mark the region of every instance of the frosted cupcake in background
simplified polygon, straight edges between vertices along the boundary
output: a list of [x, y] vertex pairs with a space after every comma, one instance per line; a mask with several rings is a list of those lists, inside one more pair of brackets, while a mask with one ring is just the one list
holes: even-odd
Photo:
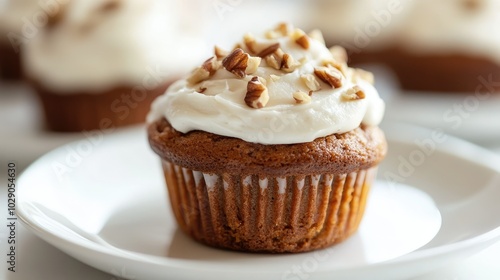
[[[348, 49], [350, 56], [350, 63], [355, 64], [376, 62], [387, 65], [393, 69], [403, 88], [410, 90], [451, 92], [500, 91], [500, 86], [493, 81], [500, 81], [500, 15], [500, 1], [494, 0], [392, 0], [366, 1], [333, 0], [335, 1], [315, 0], [316, 8], [311, 10], [311, 27], [323, 29], [328, 44], [340, 44]], [[483, 86], [479, 76], [489, 80], [488, 86]]]
[[215, 247], [250, 252], [302, 252], [326, 247], [341, 242], [356, 232], [363, 215], [369, 190], [374, 181], [378, 164], [385, 157], [387, 146], [383, 132], [377, 127], [383, 116], [385, 106], [374, 87], [371, 73], [348, 67], [346, 52], [340, 47], [326, 48], [320, 32], [316, 31], [307, 34], [286, 24], [282, 24], [260, 37], [247, 34], [234, 50], [226, 51], [216, 47], [213, 55], [192, 72], [190, 76], [175, 83], [153, 103], [148, 119], [148, 134], [151, 147], [161, 158], [171, 206], [180, 228], [195, 240]]
[[[36, 26], [34, 26], [33, 19], [41, 9], [37, 0], [0, 0], [0, 79], [7, 80], [18, 80], [22, 78], [22, 73], [20, 55], [23, 43], [27, 40], [28, 36], [35, 36], [36, 30]], [[45, 17], [42, 21], [47, 20], [48, 16], [44, 13]], [[29, 34], [24, 33], [29, 32]]]
[[76, 131], [107, 128], [143, 122], [152, 100], [157, 96], [163, 93], [173, 78], [183, 73], [197, 60], [200, 53], [192, 47], [200, 44], [197, 40], [186, 37], [178, 28], [178, 17], [175, 13], [175, 1], [149, 0], [74, 0], [67, 3], [59, 13], [51, 17], [48, 25], [26, 46], [23, 59], [27, 75], [35, 87], [43, 105], [48, 128], [57, 131]]

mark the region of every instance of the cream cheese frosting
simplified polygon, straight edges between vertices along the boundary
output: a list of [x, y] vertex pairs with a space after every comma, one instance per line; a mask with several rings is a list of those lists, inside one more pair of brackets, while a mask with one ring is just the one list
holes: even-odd
[[200, 41], [192, 38], [187, 34], [182, 34], [178, 27], [180, 18], [174, 12], [178, 3], [174, 1], [150, 0], [74, 0], [67, 3], [61, 15], [57, 15], [58, 20], [53, 26], [48, 25], [26, 44], [23, 59], [28, 76], [57, 93], [68, 94], [75, 92], [98, 92], [119, 86], [144, 86], [154, 83], [162, 83], [175, 76], [184, 74], [202, 57], [199, 48]]
[[[245, 141], [264, 144], [287, 144], [309, 142], [317, 138], [336, 133], [344, 133], [363, 125], [378, 125], [383, 117], [385, 105], [368, 79], [364, 79], [358, 70], [347, 67], [342, 57], [336, 57], [325, 46], [321, 39], [316, 40], [309, 37], [307, 49], [298, 44], [292, 33], [274, 38], [255, 38], [256, 45], [267, 46], [278, 44], [282, 52], [294, 58], [296, 62], [296, 69], [285, 71], [277, 69], [264, 57], [254, 72], [241, 78], [231, 71], [224, 64], [208, 78], [193, 84], [187, 79], [179, 80], [170, 87], [165, 94], [155, 100], [148, 118], [148, 123], [165, 117], [176, 130], [185, 133], [195, 130], [200, 130], [224, 136], [239, 138]], [[254, 108], [245, 101], [249, 93], [249, 82], [258, 78], [264, 86], [269, 99], [259, 108]], [[314, 74], [316, 69], [323, 67], [326, 61], [336, 61], [341, 69], [338, 86], [333, 87]], [[355, 88], [362, 92], [362, 98], [350, 100], [345, 96]], [[313, 77], [319, 87], [312, 90], [304, 81], [303, 76]], [[297, 91], [305, 95], [304, 100], [293, 98]], [[245, 41], [238, 45], [244, 50], [251, 53]]]
[[18, 33], [22, 31], [22, 27], [28, 22], [33, 22], [33, 17], [37, 16], [38, 12], [42, 10], [41, 6], [46, 0], [39, 1], [33, 0], [0, 0], [0, 35], [3, 37], [2, 40], [8, 40], [6, 37], [9, 32], [14, 32]]

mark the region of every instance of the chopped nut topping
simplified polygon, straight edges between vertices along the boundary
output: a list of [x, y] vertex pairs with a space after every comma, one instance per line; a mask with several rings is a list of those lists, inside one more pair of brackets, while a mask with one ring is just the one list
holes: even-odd
[[307, 50], [308, 49], [310, 44], [308, 36], [301, 30], [300, 29], [296, 29], [292, 35], [291, 35], [293, 40], [295, 40], [295, 42], [303, 48]]
[[210, 76], [210, 72], [205, 69], [204, 69], [201, 67], [197, 67], [192, 73], [190, 77], [188, 78], [187, 79], [188, 83], [192, 85], [196, 84], [209, 78]]
[[317, 29], [315, 29], [308, 34], [309, 37], [318, 41], [322, 43], [323, 44], [325, 44], [325, 41], [323, 35], [321, 31]]
[[325, 67], [319, 67], [314, 69], [314, 74], [320, 79], [324, 82], [328, 84], [333, 88], [337, 88], [342, 86], [342, 73], [335, 68]]
[[197, 67], [192, 73], [190, 77], [187, 80], [189, 84], [196, 84], [207, 79], [211, 76], [215, 74], [215, 73], [220, 67], [220, 62], [218, 62], [215, 56], [213, 56], [205, 61], [202, 65], [201, 67]]
[[278, 81], [281, 77], [273, 74], [271, 74], [269, 78], [270, 81], [274, 82]]
[[300, 63], [294, 60], [292, 56], [286, 53], [283, 56], [281, 66], [281, 70], [282, 70], [288, 73], [292, 72], [301, 65], [300, 64]]
[[353, 82], [357, 82], [359, 78], [360, 79], [363, 80], [373, 85], [374, 83], [374, 76], [372, 72], [366, 71], [362, 69], [356, 68], [357, 69], [353, 69], [353, 75], [352, 73], [353, 78]]
[[315, 76], [311, 74], [304, 74], [306, 75], [301, 75], [301, 79], [310, 91], [316, 91], [321, 89], [320, 83], [316, 80]]
[[338, 62], [337, 60], [333, 59], [325, 59], [327, 60], [323, 60], [322, 63], [323, 66], [331, 66], [337, 69], [342, 72], [347, 68], [347, 64], [346, 63]]
[[232, 52], [222, 60], [222, 64], [226, 70], [232, 73], [238, 77], [241, 78], [245, 77], [245, 75], [255, 72], [260, 64], [261, 60], [259, 57], [252, 57], [248, 54], [243, 51], [242, 49], [238, 48]]
[[256, 41], [253, 35], [249, 33], [248, 33], [244, 35], [244, 42], [246, 47], [249, 51], [250, 53], [255, 54], [256, 52], [254, 46], [256, 43]]
[[210, 73], [210, 76], [214, 75], [216, 71], [220, 68], [220, 62], [217, 61], [217, 57], [215, 56], [213, 56], [205, 61], [202, 65], [202, 68], [206, 70]]
[[280, 45], [279, 43], [275, 43], [264, 49], [257, 54], [258, 57], [264, 58], [270, 55], [275, 52], [279, 49]]
[[351, 101], [363, 99], [365, 98], [365, 93], [361, 90], [363, 89], [359, 88], [356, 84], [356, 86], [352, 87], [342, 94], [342, 98], [347, 101]]
[[288, 23], [281, 23], [275, 28], [275, 32], [276, 31], [282, 35], [282, 36], [286, 36], [290, 33], [291, 27]]
[[253, 74], [258, 68], [261, 62], [261, 58], [259, 57], [255, 57], [249, 56], [248, 59], [247, 66], [245, 72], [247, 74]]
[[340, 63], [347, 63], [348, 59], [347, 51], [343, 47], [339, 46], [334, 46], [329, 49], [335, 60]]
[[250, 107], [255, 108], [262, 108], [266, 105], [269, 100], [269, 97], [267, 88], [258, 77], [254, 77], [247, 83], [247, 92], [244, 100], [246, 104]]
[[195, 90], [199, 93], [203, 93], [208, 89], [205, 87], [201, 87], [197, 90]]
[[217, 46], [215, 46], [214, 49], [214, 53], [218, 60], [219, 59], [226, 57], [229, 53], [228, 51], [224, 50]]
[[275, 69], [280, 70], [281, 68], [284, 54], [282, 50], [279, 48], [273, 53], [265, 57], [266, 62], [268, 65], [269, 66]]
[[275, 39], [281, 37], [282, 37], [281, 34], [273, 30], [270, 30], [265, 33], [265, 38], [268, 39]]
[[311, 98], [310, 95], [301, 91], [298, 91], [293, 93], [293, 98], [295, 99], [296, 103], [300, 104], [303, 103], [307, 103], [311, 102]]

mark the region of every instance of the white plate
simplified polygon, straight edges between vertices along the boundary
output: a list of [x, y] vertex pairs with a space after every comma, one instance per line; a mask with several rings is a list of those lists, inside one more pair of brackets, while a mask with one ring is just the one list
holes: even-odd
[[252, 279], [265, 277], [275, 279], [400, 279], [422, 274], [449, 262], [468, 256], [494, 243], [500, 236], [500, 216], [490, 214], [500, 212], [500, 161], [492, 154], [465, 142], [450, 137], [438, 138], [432, 131], [404, 126], [393, 125], [385, 127], [389, 140], [390, 152], [380, 169], [379, 176], [380, 181], [373, 188], [365, 219], [358, 233], [344, 243], [329, 249], [308, 253], [289, 255], [250, 254], [217, 250], [195, 243], [178, 231], [166, 201], [166, 194], [158, 160], [148, 147], [144, 130], [132, 129], [104, 137], [89, 138], [57, 149], [41, 158], [25, 171], [19, 180], [17, 214], [26, 225], [42, 238], [78, 260], [122, 278], [140, 279]]

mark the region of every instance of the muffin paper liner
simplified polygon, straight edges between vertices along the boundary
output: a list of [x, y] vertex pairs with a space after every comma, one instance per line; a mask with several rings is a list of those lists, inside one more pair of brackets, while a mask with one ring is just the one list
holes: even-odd
[[260, 252], [302, 252], [330, 246], [347, 238], [357, 230], [363, 215], [369, 189], [375, 177], [377, 167], [346, 174], [320, 174], [275, 177], [258, 175], [242, 176], [238, 174], [218, 173], [206, 173], [185, 168], [163, 160], [162, 164], [172, 209], [180, 228], [194, 239], [210, 246], [234, 250]]

